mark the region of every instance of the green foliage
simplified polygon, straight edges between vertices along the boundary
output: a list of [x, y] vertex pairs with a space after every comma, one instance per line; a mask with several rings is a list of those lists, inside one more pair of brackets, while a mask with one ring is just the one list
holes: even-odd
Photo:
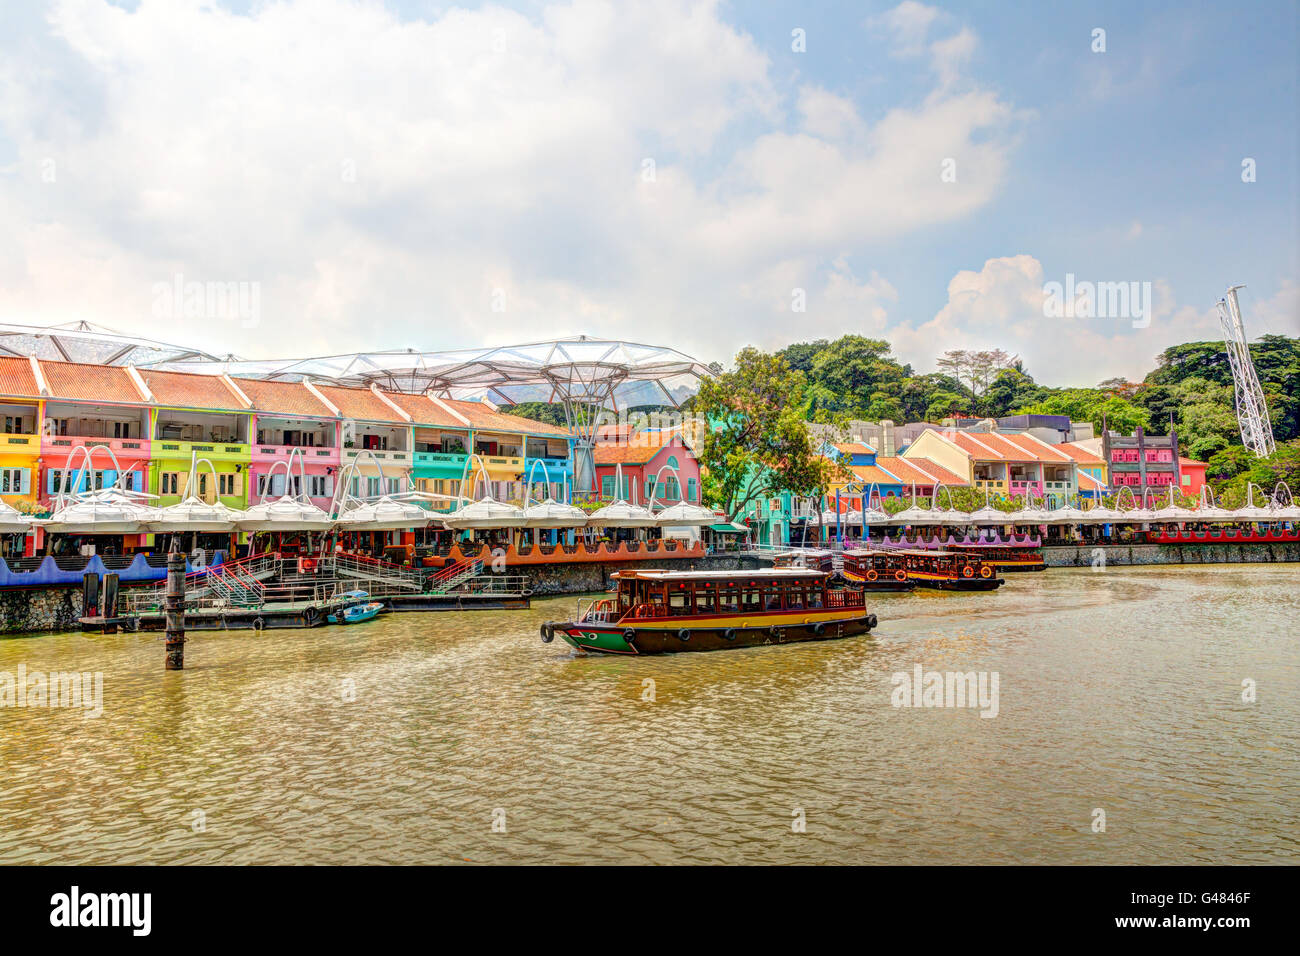
[[735, 368], [713, 379], [703, 381], [694, 408], [710, 422], [700, 454], [705, 501], [724, 510], [731, 520], [746, 512], [753, 502], [787, 491], [800, 497], [817, 494], [835, 479], [848, 477], [844, 467], [821, 456], [811, 440], [802, 412], [806, 382], [803, 373], [792, 370], [783, 358], [748, 348], [736, 355]]
[[1113, 431], [1129, 432], [1141, 425], [1145, 425], [1147, 418], [1145, 411], [1130, 402], [1100, 389], [1086, 388], [1055, 389], [1041, 400], [1016, 410], [1013, 414], [1067, 415], [1074, 421], [1091, 422], [1099, 433], [1104, 422]]
[[[1232, 477], [1220, 482], [1211, 482], [1223, 506], [1236, 507], [1247, 502], [1247, 485], [1254, 484], [1266, 495], [1271, 495], [1278, 483], [1284, 481], [1291, 490], [1300, 489], [1300, 439], [1278, 444], [1273, 454], [1263, 459], [1250, 456], [1245, 468]], [[1264, 504], [1256, 491], [1255, 504]]]
[[558, 403], [523, 402], [512, 406], [502, 406], [500, 410], [506, 414], [514, 415], [536, 421], [558, 426], [567, 430], [567, 424], [563, 405]]

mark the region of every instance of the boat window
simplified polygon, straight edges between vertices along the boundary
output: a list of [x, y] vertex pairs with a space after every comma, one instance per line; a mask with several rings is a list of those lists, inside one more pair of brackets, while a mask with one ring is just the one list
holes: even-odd
[[678, 610], [684, 610], [687, 606], [687, 593], [680, 591], [674, 591], [669, 596], [669, 604], [670, 608]]
[[695, 593], [695, 603], [696, 613], [703, 614], [713, 613], [713, 596], [712, 592], [698, 589]]
[[812, 608], [819, 608], [823, 607], [823, 592], [819, 589], [813, 589], [808, 592], [807, 601], [807, 607]]
[[739, 611], [739, 595], [737, 591], [731, 590], [719, 591], [719, 611], [722, 613], [734, 613]]
[[743, 606], [746, 611], [756, 611], [761, 609], [762, 605], [760, 588], [755, 587], [746, 589], [743, 593]]
[[805, 606], [804, 597], [804, 593], [801, 588], [797, 587], [791, 589], [787, 592], [786, 599], [786, 607], [789, 609], [801, 609]]

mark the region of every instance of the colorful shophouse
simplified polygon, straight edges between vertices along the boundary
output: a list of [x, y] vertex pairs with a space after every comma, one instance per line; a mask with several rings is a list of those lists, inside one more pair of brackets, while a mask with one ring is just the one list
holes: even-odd
[[252, 415], [252, 436], [249, 487], [250, 504], [286, 495], [305, 495], [319, 508], [329, 511], [335, 490], [335, 481], [340, 464], [340, 425], [331, 408], [305, 383], [276, 382], [238, 378], [229, 380]]
[[594, 458], [597, 485], [601, 500], [619, 499], [645, 505], [653, 499], [657, 505], [667, 506], [681, 502], [700, 503], [700, 467], [692, 450], [675, 431], [640, 431], [624, 441], [596, 444]]
[[1078, 492], [1075, 459], [1030, 434], [973, 433], [951, 429], [928, 429], [920, 434], [909, 446], [903, 457], [908, 460], [927, 459], [956, 474], [963, 476], [971, 487], [996, 495], [1019, 496], [1031, 492], [1036, 496], [1053, 495], [1064, 501]]

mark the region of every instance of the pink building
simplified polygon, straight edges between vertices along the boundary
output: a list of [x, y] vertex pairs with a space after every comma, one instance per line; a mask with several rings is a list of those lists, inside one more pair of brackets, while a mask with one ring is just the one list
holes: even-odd
[[[656, 505], [671, 505], [684, 501], [700, 504], [700, 468], [694, 454], [676, 432], [639, 432], [625, 439], [597, 444], [593, 451], [598, 491], [602, 500], [621, 499], [644, 505], [654, 498]], [[617, 479], [620, 472], [623, 484], [619, 488]]]
[[[250, 402], [249, 410], [253, 413], [249, 494], [249, 505], [285, 494], [305, 494], [320, 508], [329, 510], [340, 464], [340, 442], [336, 415], [307, 384], [264, 381], [239, 378], [232, 380]], [[302, 477], [296, 461], [289, 477], [282, 466], [272, 468], [276, 461], [286, 461], [296, 448], [301, 452]], [[300, 486], [305, 478], [306, 488]]]

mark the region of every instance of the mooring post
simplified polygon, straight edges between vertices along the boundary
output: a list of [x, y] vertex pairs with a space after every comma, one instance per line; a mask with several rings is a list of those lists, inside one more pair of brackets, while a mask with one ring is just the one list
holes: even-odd
[[180, 550], [177, 537], [173, 537], [167, 560], [167, 583], [165, 603], [166, 670], [183, 670], [185, 637], [184, 618], [185, 580], [185, 556]]

